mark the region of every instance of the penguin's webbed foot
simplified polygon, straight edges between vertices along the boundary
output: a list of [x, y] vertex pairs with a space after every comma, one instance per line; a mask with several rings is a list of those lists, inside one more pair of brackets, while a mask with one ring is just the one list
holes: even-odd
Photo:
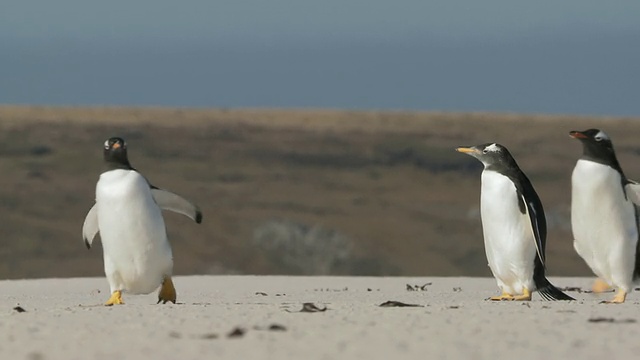
[[115, 290], [112, 294], [108, 301], [104, 304], [105, 306], [120, 305], [124, 304], [123, 300], [122, 299], [122, 292], [119, 290]]
[[620, 289], [618, 291], [612, 300], [604, 301], [600, 302], [602, 303], [609, 304], [620, 304], [625, 302], [627, 293], [624, 290]]
[[499, 296], [494, 296], [487, 299], [487, 300], [496, 301], [513, 301], [514, 299], [515, 298], [511, 295], [503, 291], [501, 295]]
[[164, 305], [168, 302], [176, 303], [177, 294], [171, 279], [168, 275], [164, 280], [162, 284], [161, 288], [158, 294], [158, 304], [162, 302]]
[[611, 286], [601, 278], [596, 278], [592, 286], [592, 292], [595, 293], [600, 293], [607, 292], [612, 290]]
[[501, 295], [499, 296], [490, 297], [488, 300], [495, 301], [530, 301], [531, 299], [531, 292], [526, 288], [523, 289], [523, 294], [519, 295], [512, 295], [507, 293], [503, 291]]
[[523, 288], [523, 294], [514, 296], [513, 299], [515, 301], [530, 301], [532, 297], [531, 293], [527, 288]]

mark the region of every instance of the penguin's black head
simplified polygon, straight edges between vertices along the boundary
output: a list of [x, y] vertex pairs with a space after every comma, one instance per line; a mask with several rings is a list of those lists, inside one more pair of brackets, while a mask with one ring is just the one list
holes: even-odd
[[104, 149], [103, 153], [105, 161], [110, 168], [117, 169], [131, 169], [127, 154], [127, 145], [125, 141], [121, 138], [117, 137], [112, 137], [105, 141], [104, 145]]
[[608, 135], [604, 132], [598, 129], [589, 129], [584, 131], [570, 131], [570, 137], [580, 140], [583, 145], [583, 156], [590, 160], [609, 165], [615, 162], [617, 164], [616, 158], [612, 142]]
[[487, 143], [482, 145], [457, 147], [456, 151], [467, 154], [474, 157], [483, 163], [485, 169], [494, 169], [496, 170], [512, 168], [517, 168], [517, 165], [507, 148], [502, 145], [495, 143]]

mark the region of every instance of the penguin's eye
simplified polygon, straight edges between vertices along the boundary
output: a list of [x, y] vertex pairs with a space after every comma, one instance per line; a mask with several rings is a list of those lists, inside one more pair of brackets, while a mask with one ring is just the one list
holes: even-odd
[[594, 139], [599, 142], [600, 141], [601, 141], [604, 139], [600, 136], [595, 136]]
[[484, 148], [482, 152], [484, 153], [482, 154], [486, 154], [490, 151], [489, 150], [485, 148], [485, 150]]

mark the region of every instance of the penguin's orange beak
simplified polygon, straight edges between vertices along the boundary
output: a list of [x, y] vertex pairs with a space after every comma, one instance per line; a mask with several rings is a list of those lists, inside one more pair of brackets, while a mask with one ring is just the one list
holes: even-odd
[[112, 149], [117, 149], [121, 147], [122, 146], [118, 143], [115, 143], [112, 145]]
[[582, 133], [578, 131], [570, 131], [569, 136], [576, 139], [585, 139], [588, 137]]
[[459, 147], [455, 149], [457, 150], [456, 151], [463, 153], [469, 154], [476, 153], [477, 151], [476, 149], [469, 147]]

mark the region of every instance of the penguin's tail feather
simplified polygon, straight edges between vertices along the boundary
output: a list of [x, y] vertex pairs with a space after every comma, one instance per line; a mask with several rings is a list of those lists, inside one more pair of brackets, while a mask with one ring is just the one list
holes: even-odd
[[538, 286], [538, 291], [541, 296], [544, 300], [550, 301], [563, 300], [565, 301], [576, 300], [563, 292], [552, 284], [545, 278], [541, 285], [542, 286]]

